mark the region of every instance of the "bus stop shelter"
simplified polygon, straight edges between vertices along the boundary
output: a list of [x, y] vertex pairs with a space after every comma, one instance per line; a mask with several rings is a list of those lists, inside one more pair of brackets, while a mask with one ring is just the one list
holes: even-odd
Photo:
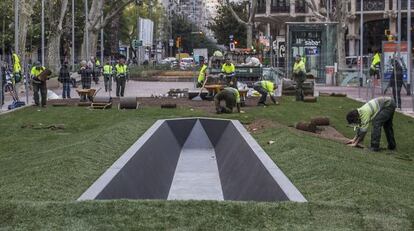
[[305, 61], [307, 74], [314, 76], [316, 84], [328, 84], [333, 82], [333, 80], [328, 78], [327, 82], [327, 76], [332, 77], [333, 70], [337, 59], [337, 22], [314, 22], [310, 23], [296, 22], [286, 22], [287, 30], [287, 38], [286, 63], [287, 77], [292, 78], [293, 67], [296, 55], [300, 55]]

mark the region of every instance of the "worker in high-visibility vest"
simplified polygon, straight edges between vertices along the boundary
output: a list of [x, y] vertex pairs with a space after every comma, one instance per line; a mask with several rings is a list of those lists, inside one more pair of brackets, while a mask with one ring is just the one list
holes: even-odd
[[226, 76], [227, 85], [229, 86], [237, 89], [237, 79], [235, 75], [235, 65], [232, 63], [231, 62], [230, 58], [226, 58], [226, 60], [224, 64], [222, 66], [221, 72], [226, 75], [225, 78]]
[[[32, 69], [31, 70], [31, 79], [33, 87], [33, 98], [36, 105], [39, 106], [46, 107], [47, 95], [47, 91], [46, 80], [42, 80], [38, 78], [42, 72], [46, 70], [47, 69], [43, 66], [42, 66], [40, 62], [36, 62]], [[39, 102], [39, 93], [40, 91], [41, 102]]]
[[253, 85], [254, 90], [258, 91], [261, 95], [261, 96], [257, 104], [258, 106], [261, 105], [267, 105], [265, 102], [267, 98], [268, 93], [273, 103], [276, 104], [276, 101], [274, 97], [273, 96], [275, 88], [276, 90], [276, 86], [273, 82], [265, 80], [263, 80], [261, 81], [255, 82]]
[[119, 97], [119, 96], [123, 97], [124, 95], [125, 88], [126, 82], [129, 78], [128, 73], [128, 68], [126, 64], [125, 63], [125, 59], [121, 58], [119, 61], [119, 63], [115, 66], [116, 78], [116, 96]]
[[105, 92], [110, 91], [112, 91], [112, 77], [114, 73], [113, 67], [110, 63], [110, 61], [107, 61], [104, 66], [103, 68], [104, 82], [105, 88]]
[[197, 85], [198, 88], [202, 87], [204, 83], [206, 78], [206, 74], [208, 66], [207, 67], [207, 62], [203, 61], [202, 64], [200, 71], [198, 76]]
[[306, 71], [305, 64], [303, 60], [300, 55], [297, 55], [295, 61], [293, 69], [293, 78], [296, 82], [296, 101], [303, 101], [304, 99], [304, 97], [303, 84], [306, 79]]
[[389, 150], [394, 150], [396, 146], [393, 129], [393, 118], [396, 107], [395, 101], [389, 97], [380, 97], [371, 100], [358, 109], [355, 109], [349, 112], [346, 117], [348, 123], [354, 126], [354, 128], [356, 131], [356, 136], [351, 140], [347, 142], [347, 145], [357, 147], [363, 140], [368, 131], [369, 123], [372, 122], [373, 127], [371, 133], [371, 144], [370, 151], [380, 151], [381, 129], [384, 126], [384, 131], [386, 135]]
[[[230, 87], [226, 87], [221, 91], [217, 94], [215, 95], [214, 99], [215, 103], [216, 111], [217, 114], [226, 113], [232, 113], [235, 106], [237, 107], [237, 110], [240, 114], [240, 95], [238, 90], [234, 88]], [[225, 102], [225, 106], [220, 106], [220, 102], [224, 100]]]
[[370, 75], [372, 76], [376, 76], [377, 80], [379, 77], [379, 72], [380, 68], [381, 56], [379, 52], [380, 51], [375, 51], [374, 54], [371, 64], [370, 69]]
[[20, 82], [22, 77], [22, 72], [21, 74], [22, 69], [20, 64], [20, 60], [17, 54], [13, 53], [12, 57], [13, 67], [13, 76], [12, 80], [13, 84], [18, 83]]

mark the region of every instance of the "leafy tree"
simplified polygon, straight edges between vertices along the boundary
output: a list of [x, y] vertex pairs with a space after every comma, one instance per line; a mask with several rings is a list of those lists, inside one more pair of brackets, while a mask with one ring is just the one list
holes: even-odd
[[[218, 7], [218, 15], [209, 26], [209, 27], [214, 33], [218, 43], [221, 44], [229, 44], [229, 36], [233, 35], [235, 40], [239, 42], [239, 47], [246, 47], [246, 27], [238, 22], [236, 18], [232, 14], [228, 5], [223, 4]], [[230, 3], [237, 14], [240, 15], [242, 20], [247, 20], [247, 13], [245, 15], [246, 3]]]
[[[193, 48], [207, 48], [211, 54], [216, 49], [216, 45], [211, 40], [206, 37], [204, 33], [199, 33], [200, 29], [195, 25], [188, 20], [188, 19], [181, 15], [173, 15], [171, 23], [172, 23], [172, 37], [175, 39], [181, 36], [181, 44], [182, 52], [188, 53], [192, 53]], [[178, 52], [178, 50], [175, 51]]]

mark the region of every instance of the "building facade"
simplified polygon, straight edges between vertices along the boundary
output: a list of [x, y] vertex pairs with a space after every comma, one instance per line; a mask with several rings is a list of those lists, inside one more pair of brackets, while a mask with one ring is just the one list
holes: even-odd
[[[310, 9], [304, 0], [258, 0], [258, 4], [255, 18], [260, 32], [267, 36], [271, 36], [274, 38], [281, 38], [286, 36], [286, 22], [303, 22], [322, 21], [326, 20], [317, 16], [311, 8]], [[364, 36], [364, 53], [370, 53], [375, 49], [380, 49], [382, 41], [385, 39], [385, 31], [389, 31], [390, 34], [397, 36], [397, 4], [398, 0], [364, 0], [363, 4]], [[347, 55], [358, 55], [359, 51], [360, 31], [360, 17], [361, 11], [360, 6], [361, 0], [350, 0], [347, 6], [346, 39], [346, 51]], [[321, 0], [315, 0], [319, 14], [326, 17], [329, 13], [332, 21], [338, 21], [334, 18], [336, 7], [336, 0], [323, 1]], [[402, 37], [405, 38], [406, 34], [406, 24], [407, 0], [401, 0], [402, 4]], [[412, 3], [412, 9], [414, 9], [414, 0], [410, 0]], [[325, 5], [328, 1], [328, 7]]]

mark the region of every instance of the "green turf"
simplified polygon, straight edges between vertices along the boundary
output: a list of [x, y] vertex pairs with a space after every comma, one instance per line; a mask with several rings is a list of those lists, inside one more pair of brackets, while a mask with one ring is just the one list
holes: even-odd
[[[395, 115], [394, 124], [398, 147], [398, 152], [372, 153], [368, 151], [349, 148], [342, 144], [294, 131], [284, 126], [268, 129], [253, 135], [264, 149], [309, 201], [308, 203], [294, 203], [290, 202], [276, 203], [183, 201], [179, 202], [165, 201], [129, 201], [125, 200], [80, 202], [75, 201], [142, 133], [158, 119], [191, 116], [210, 116], [205, 113], [183, 109], [162, 110], [157, 108], [148, 108], [136, 111], [91, 111], [84, 108], [49, 108], [39, 111], [35, 108], [30, 108], [0, 117], [0, 229], [101, 230], [150, 230], [265, 230], [414, 230], [414, 162], [406, 159], [414, 159], [413, 144], [414, 120], [399, 114]], [[361, 104], [344, 98], [321, 97], [317, 104], [294, 103], [290, 97], [284, 98], [281, 105], [247, 110], [246, 114], [222, 115], [223, 118], [238, 119], [245, 123], [261, 118], [287, 125], [319, 115], [329, 116], [337, 129], [351, 138], [353, 130], [345, 126], [345, 112]], [[41, 124], [65, 124], [64, 131], [40, 130], [20, 127], [25, 124]], [[270, 140], [277, 141], [272, 146], [266, 143]], [[381, 144], [386, 147], [385, 138]], [[365, 141], [369, 145], [369, 135]]]

